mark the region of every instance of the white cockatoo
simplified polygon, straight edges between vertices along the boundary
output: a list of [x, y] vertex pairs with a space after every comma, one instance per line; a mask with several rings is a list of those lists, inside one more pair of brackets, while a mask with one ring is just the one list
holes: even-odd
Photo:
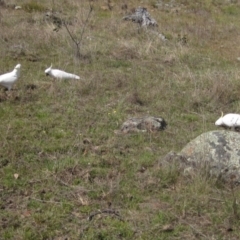
[[0, 85], [1, 85], [8, 89], [9, 90], [11, 90], [12, 86], [18, 79], [20, 75], [20, 72], [21, 64], [17, 64], [12, 72], [6, 73], [2, 75], [0, 75]]
[[240, 128], [240, 114], [230, 113], [223, 116], [223, 112], [222, 115], [215, 123], [216, 126], [221, 126], [227, 128], [234, 128], [232, 129], [237, 130], [237, 128]]
[[58, 79], [80, 79], [80, 77], [74, 74], [68, 73], [64, 71], [57, 69], [52, 69], [52, 63], [51, 66], [45, 70], [45, 72], [47, 76], [51, 76]]

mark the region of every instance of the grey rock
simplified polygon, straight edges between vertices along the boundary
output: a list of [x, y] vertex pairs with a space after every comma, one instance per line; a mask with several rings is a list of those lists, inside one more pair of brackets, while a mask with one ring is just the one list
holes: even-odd
[[139, 8], [136, 8], [134, 13], [131, 15], [126, 16], [122, 19], [125, 20], [129, 20], [139, 24], [139, 25], [143, 27], [146, 26], [157, 26], [157, 24], [156, 20], [151, 17], [146, 8], [141, 7], [137, 7]]
[[62, 27], [62, 26], [71, 25], [73, 24], [73, 20], [70, 18], [63, 17], [59, 12], [58, 12], [49, 11], [45, 13], [44, 18], [47, 23], [51, 23], [55, 26], [53, 30], [54, 31], [58, 32]]
[[146, 8], [141, 7], [137, 7], [139, 8], [136, 8], [134, 13], [130, 15], [123, 17], [123, 20], [128, 20], [133, 22], [138, 23], [139, 27], [143, 27], [148, 32], [146, 33], [155, 35], [158, 37], [162, 40], [165, 41], [167, 40], [164, 34], [160, 33], [158, 33], [160, 32], [147, 28], [151, 26], [153, 27], [157, 27], [158, 25], [155, 19], [151, 17], [149, 13]]
[[167, 123], [166, 122], [163, 118], [159, 117], [145, 116], [147, 117], [135, 118], [131, 118], [124, 122], [121, 127], [120, 131], [116, 131], [116, 133], [124, 133], [143, 132], [154, 132], [158, 131], [163, 130], [167, 127]]
[[55, 29], [54, 27], [53, 31], [57, 31], [61, 28], [63, 23], [64, 23], [63, 20], [51, 11], [47, 11], [49, 12], [46, 12], [45, 16], [45, 20], [51, 22], [55, 25]]
[[236, 183], [240, 183], [240, 133], [230, 131], [222, 130], [212, 131], [204, 133], [199, 136], [190, 142], [177, 154], [172, 152], [168, 154], [164, 157], [163, 162], [176, 163], [185, 171], [190, 168], [195, 170], [202, 169], [207, 169], [210, 175], [215, 177], [220, 178], [227, 182]]

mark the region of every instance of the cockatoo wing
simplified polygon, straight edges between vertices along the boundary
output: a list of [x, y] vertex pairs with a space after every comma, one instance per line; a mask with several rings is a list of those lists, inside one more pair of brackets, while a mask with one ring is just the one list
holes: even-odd
[[6, 73], [2, 75], [0, 75], [0, 85], [4, 86], [5, 87], [9, 89], [7, 90], [11, 90], [12, 86], [14, 83], [19, 77], [20, 73], [20, 69], [21, 65], [20, 64], [16, 65], [16, 66], [12, 72]]
[[65, 79], [80, 79], [80, 77], [74, 74], [68, 73], [64, 71], [56, 69], [52, 69], [51, 71], [51, 75], [56, 78]]
[[11, 71], [10, 73], [6, 73], [2, 75], [0, 75], [0, 82], [8, 82], [13, 80], [14, 78], [13, 74], [12, 73]]
[[11, 74], [13, 73], [7, 73], [0, 76], [0, 84], [5, 87], [9, 89], [7, 90], [10, 90], [13, 83], [15, 79], [13, 75]]
[[235, 127], [240, 126], [240, 114], [226, 114], [223, 118], [222, 120], [224, 125], [230, 127]]

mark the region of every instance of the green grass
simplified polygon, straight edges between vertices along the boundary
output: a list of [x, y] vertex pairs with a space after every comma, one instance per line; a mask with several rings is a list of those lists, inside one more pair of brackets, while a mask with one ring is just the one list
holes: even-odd
[[[62, 1], [44, 1], [40, 3], [24, 0], [21, 10], [1, 7], [0, 74], [9, 71], [18, 63], [22, 64], [21, 77], [9, 94], [0, 88], [0, 239], [179, 239], [239, 239], [239, 188], [229, 186], [210, 178], [203, 169], [194, 175], [184, 175], [177, 166], [161, 166], [161, 158], [171, 151], [179, 151], [191, 140], [204, 132], [216, 129], [214, 123], [222, 112], [240, 112], [239, 89], [238, 34], [240, 26], [238, 15], [239, 4], [222, 1], [176, 1], [173, 7], [156, 8], [158, 1], [144, 1], [143, 5], [147, 8], [159, 24], [158, 30], [168, 36], [169, 40], [165, 42], [138, 29], [133, 23], [121, 21], [124, 14], [119, 1], [113, 1], [112, 11], [101, 8], [107, 3], [94, 1], [94, 9], [88, 20], [81, 45], [82, 59], [75, 59], [74, 45], [64, 26], [56, 33], [52, 25], [44, 20], [44, 11], [53, 7], [62, 16], [71, 19], [70, 32], [79, 39], [89, 11], [89, 2], [72, 0]], [[114, 133], [128, 117], [147, 116], [164, 117], [168, 124], [167, 130], [157, 133], [119, 135]], [[51, 65], [80, 75], [80, 81], [59, 81], [45, 77], [44, 70]], [[128, 9], [138, 6], [138, 1], [128, 1]], [[100, 212], [109, 208], [118, 214]], [[87, 217], [97, 212], [91, 220]]]

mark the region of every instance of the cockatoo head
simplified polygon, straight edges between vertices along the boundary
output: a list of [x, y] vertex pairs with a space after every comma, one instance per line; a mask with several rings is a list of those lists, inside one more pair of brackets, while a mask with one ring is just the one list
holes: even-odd
[[50, 72], [52, 68], [52, 63], [51, 66], [45, 70], [46, 76], [50, 75]]
[[21, 64], [17, 64], [15, 67], [16, 70], [17, 68], [17, 70], [21, 68]]
[[220, 126], [223, 125], [223, 111], [221, 116], [215, 123], [216, 126]]
[[17, 64], [14, 69], [13, 72], [14, 70], [15, 74], [19, 77], [20, 73], [21, 64]]

